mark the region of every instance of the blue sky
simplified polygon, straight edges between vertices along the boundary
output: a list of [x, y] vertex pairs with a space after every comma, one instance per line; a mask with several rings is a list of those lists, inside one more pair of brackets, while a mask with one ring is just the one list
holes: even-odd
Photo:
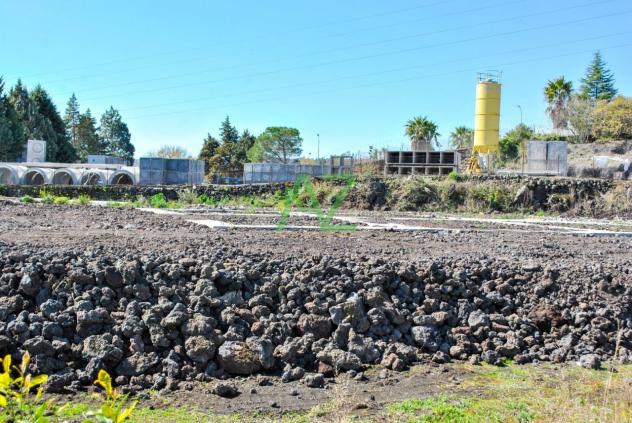
[[129, 126], [139, 156], [164, 144], [179, 145], [196, 155], [207, 132], [216, 135], [220, 122], [228, 115], [239, 130], [248, 129], [257, 135], [268, 126], [293, 126], [301, 131], [306, 156], [316, 157], [317, 132], [321, 137], [320, 156], [345, 152], [366, 152], [369, 145], [379, 147], [407, 145], [402, 126], [412, 116], [425, 115], [438, 123], [443, 143], [456, 125], [473, 126], [475, 73], [489, 69], [503, 70], [501, 131], [505, 131], [520, 122], [520, 104], [524, 122], [542, 131], [549, 127], [541, 90], [548, 79], [563, 75], [578, 85], [593, 52], [600, 48], [622, 94], [632, 95], [632, 3], [627, 0], [594, 1], [490, 0], [313, 1], [267, 0], [201, 1], [165, 1], [1, 0], [0, 5], [0, 73], [11, 86], [20, 76], [30, 89], [40, 82], [63, 112], [67, 99], [74, 91], [82, 108], [99, 115], [111, 105], [118, 109]]

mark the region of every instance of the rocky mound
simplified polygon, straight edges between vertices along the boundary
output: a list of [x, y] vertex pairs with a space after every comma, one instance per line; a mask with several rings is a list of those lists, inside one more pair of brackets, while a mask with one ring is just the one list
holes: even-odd
[[100, 368], [106, 368], [127, 390], [154, 389], [175, 389], [180, 381], [266, 373], [281, 375], [284, 381], [303, 379], [310, 386], [323, 386], [324, 377], [376, 363], [401, 371], [410, 363], [427, 360], [446, 362], [453, 359], [499, 363], [504, 357], [519, 362], [580, 360], [585, 366], [594, 367], [613, 356], [622, 361], [632, 360], [632, 301], [628, 269], [580, 266], [569, 270], [483, 258], [449, 259], [411, 264], [372, 259], [317, 257], [307, 260], [292, 259], [276, 260], [219, 249], [197, 251], [196, 256], [180, 257], [151, 254], [134, 256], [103, 248], [85, 251], [0, 248], [0, 354], [31, 352], [36, 370], [50, 375], [48, 390], [78, 389], [92, 382]]

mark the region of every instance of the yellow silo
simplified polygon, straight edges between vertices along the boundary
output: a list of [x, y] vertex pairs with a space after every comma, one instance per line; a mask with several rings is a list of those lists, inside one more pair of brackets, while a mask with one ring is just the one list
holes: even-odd
[[499, 149], [499, 128], [501, 87], [499, 73], [495, 72], [478, 74], [476, 90], [475, 129], [473, 153], [484, 154], [497, 153]]

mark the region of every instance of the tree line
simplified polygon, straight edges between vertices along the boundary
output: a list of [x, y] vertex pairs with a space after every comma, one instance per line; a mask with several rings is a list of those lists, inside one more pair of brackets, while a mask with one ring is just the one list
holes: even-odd
[[302, 152], [302, 144], [303, 140], [298, 129], [286, 127], [269, 127], [258, 136], [254, 136], [248, 129], [240, 133], [227, 116], [219, 128], [219, 135], [217, 139], [209, 133], [204, 140], [198, 158], [205, 161], [207, 175], [215, 175], [234, 176], [242, 174], [244, 163], [255, 162], [290, 163], [298, 160]]
[[0, 79], [0, 162], [12, 162], [21, 160], [28, 138], [47, 141], [47, 161], [69, 163], [80, 161], [85, 162], [88, 155], [101, 154], [123, 158], [129, 162], [133, 161], [135, 149], [131, 141], [131, 135], [127, 125], [117, 110], [111, 107], [104, 112], [98, 122], [89, 109], [82, 113], [74, 93], [68, 101], [63, 118], [49, 95], [39, 84], [30, 92], [20, 79], [7, 93], [2, 77]]

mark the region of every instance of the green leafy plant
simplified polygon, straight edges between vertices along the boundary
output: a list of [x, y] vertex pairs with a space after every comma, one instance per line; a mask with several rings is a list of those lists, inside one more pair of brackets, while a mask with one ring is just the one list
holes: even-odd
[[168, 203], [166, 198], [164, 194], [162, 193], [158, 193], [149, 198], [149, 203], [152, 208], [166, 208], [168, 207]]
[[20, 198], [20, 202], [23, 203], [27, 204], [29, 203], [33, 203], [33, 198], [31, 197], [32, 196], [26, 195]]
[[101, 423], [120, 423], [126, 421], [133, 412], [138, 402], [136, 400], [127, 406], [129, 398], [128, 395], [121, 395], [117, 390], [112, 387], [112, 381], [111, 376], [103, 369], [99, 371], [97, 379], [94, 384], [102, 387], [105, 392], [105, 399], [99, 410], [86, 413], [86, 419], [83, 423], [90, 423], [94, 421]]
[[91, 202], [91, 198], [89, 195], [85, 194], [80, 194], [79, 197], [74, 200], [73, 199], [73, 203], [80, 205], [87, 205]]
[[39, 196], [43, 203], [48, 204], [53, 204], [55, 199], [55, 197], [53, 193], [47, 190], [43, 189], [39, 191]]
[[68, 204], [70, 200], [68, 197], [63, 197], [63, 196], [61, 197], [54, 197], [53, 200], [53, 204], [62, 205]]
[[447, 175], [449, 179], [450, 179], [457, 182], [461, 181], [462, 178], [461, 177], [457, 172], [453, 170]]
[[[51, 400], [42, 402], [43, 386], [48, 379], [47, 375], [32, 376], [28, 371], [30, 360], [29, 352], [24, 352], [20, 366], [12, 366], [12, 360], [10, 355], [6, 355], [2, 362], [3, 371], [0, 375], [0, 421], [43, 423], [49, 423], [62, 409], [55, 407]], [[37, 389], [36, 394], [32, 394], [33, 389]]]

